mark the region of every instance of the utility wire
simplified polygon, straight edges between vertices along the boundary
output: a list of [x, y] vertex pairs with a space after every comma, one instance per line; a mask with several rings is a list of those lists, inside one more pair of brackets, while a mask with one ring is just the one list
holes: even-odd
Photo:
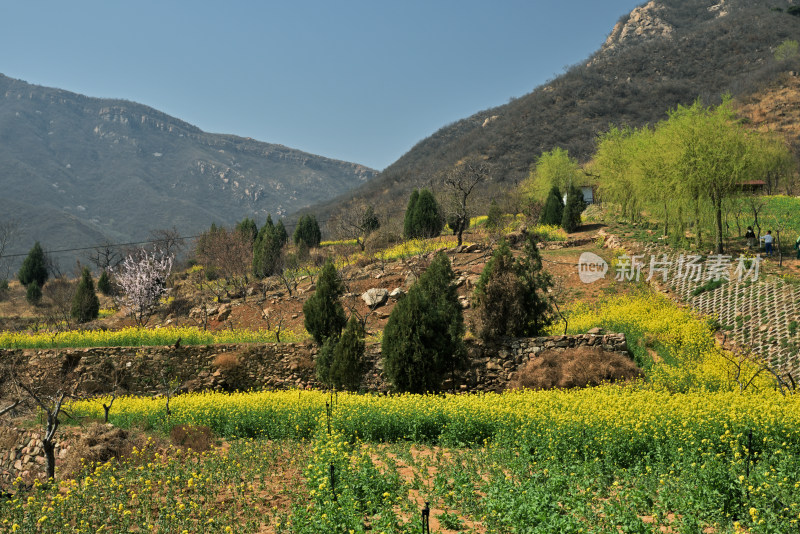
[[[65, 249], [51, 250], [44, 250], [48, 254], [55, 254], [93, 250], [100, 248], [113, 248], [151, 244], [159, 242], [164, 240], [158, 239], [123, 243], [107, 243], [91, 246]], [[3, 254], [1, 258], [13, 258], [26, 256], [30, 253], [26, 252], [25, 253]], [[198, 238], [205, 234], [176, 237], [170, 239], [179, 240], [188, 240]], [[284, 227], [288, 230], [297, 226], [297, 222], [290, 224], [284, 224]], [[318, 223], [327, 223], [335, 218], [329, 218], [324, 220], [318, 221]]]

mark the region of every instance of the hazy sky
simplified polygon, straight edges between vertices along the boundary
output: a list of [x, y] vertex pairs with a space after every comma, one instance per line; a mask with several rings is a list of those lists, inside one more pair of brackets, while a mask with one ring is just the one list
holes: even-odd
[[620, 16], [642, 2], [636, 0], [418, 1], [226, 1], [8, 0], [0, 6], [0, 73], [32, 83], [98, 97], [121, 98], [147, 105], [211, 132], [238, 135], [383, 169], [419, 141], [449, 123], [523, 95], [588, 56], [601, 45]]

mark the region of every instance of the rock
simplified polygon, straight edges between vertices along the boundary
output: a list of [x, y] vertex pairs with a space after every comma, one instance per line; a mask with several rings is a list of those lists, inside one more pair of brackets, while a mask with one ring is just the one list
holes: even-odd
[[388, 290], [381, 288], [373, 288], [368, 290], [361, 295], [362, 300], [369, 306], [373, 308], [384, 305], [389, 298], [389, 294]]
[[412, 286], [417, 280], [418, 277], [414, 274], [413, 273], [409, 273], [406, 277], [404, 284], [404, 287], [408, 288]]
[[405, 291], [401, 288], [398, 287], [393, 290], [389, 293], [389, 297], [395, 300], [397, 300], [401, 298], [405, 295]]
[[232, 309], [230, 304], [223, 304], [219, 309], [217, 319], [220, 321], [224, 321], [228, 319], [231, 313]]
[[591, 329], [586, 333], [593, 335], [600, 335], [604, 334], [604, 330], [599, 327], [595, 327]]

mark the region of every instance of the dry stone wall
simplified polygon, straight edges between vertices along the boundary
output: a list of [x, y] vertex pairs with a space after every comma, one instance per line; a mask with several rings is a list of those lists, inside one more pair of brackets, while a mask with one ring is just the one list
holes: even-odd
[[[188, 346], [176, 349], [171, 347], [105, 348], [34, 350], [0, 350], [0, 362], [17, 361], [35, 380], [37, 376], [52, 375], [49, 371], [59, 368], [65, 376], [79, 376], [82, 392], [91, 396], [109, 393], [117, 382], [118, 392], [141, 395], [163, 394], [170, 381], [179, 381], [181, 391], [311, 388], [320, 386], [315, 377], [314, 361], [318, 349], [311, 343], [289, 343], [285, 344]], [[630, 355], [624, 334], [604, 334], [597, 329], [590, 334], [580, 335], [506, 339], [493, 344], [471, 339], [466, 341], [471, 364], [456, 380], [455, 389], [466, 392], [487, 391], [503, 391], [518, 369], [545, 350], [563, 351], [584, 346], [601, 346], [604, 350]], [[44, 478], [44, 462], [41, 431], [0, 426], [0, 488], [7, 488], [18, 475], [28, 484], [33, 478]], [[384, 377], [381, 361], [380, 344], [368, 344], [366, 352], [368, 366], [363, 387], [372, 391], [388, 391], [389, 387]], [[69, 439], [56, 444], [57, 465], [68, 455]], [[449, 382], [444, 385], [449, 389], [455, 385]]]
[[[0, 350], [0, 362], [15, 361], [35, 379], [59, 368], [65, 375], [80, 377], [80, 392], [89, 395], [98, 395], [111, 392], [116, 384], [117, 391], [130, 394], [153, 395], [164, 393], [170, 383], [180, 383], [179, 391], [315, 388], [321, 386], [316, 379], [314, 363], [318, 349], [312, 342], [302, 343], [168, 347], [122, 347], [112, 348]], [[471, 363], [466, 372], [456, 378], [456, 388], [465, 391], [498, 391], [503, 390], [518, 368], [545, 349], [564, 350], [577, 347], [601, 345], [605, 350], [629, 354], [624, 334], [604, 334], [597, 331], [586, 335], [527, 338], [510, 338], [492, 344], [472, 339], [466, 341]], [[389, 387], [383, 375], [380, 344], [368, 344], [366, 352], [367, 370], [363, 387], [372, 391], [386, 391]]]

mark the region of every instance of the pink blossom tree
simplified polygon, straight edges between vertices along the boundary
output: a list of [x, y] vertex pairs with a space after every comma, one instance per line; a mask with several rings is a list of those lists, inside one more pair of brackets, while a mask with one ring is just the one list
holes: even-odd
[[166, 281], [172, 269], [174, 256], [158, 250], [148, 253], [144, 248], [126, 257], [115, 272], [115, 280], [121, 291], [121, 302], [127, 308], [130, 315], [137, 325], [144, 326], [155, 311], [162, 296], [167, 292]]

